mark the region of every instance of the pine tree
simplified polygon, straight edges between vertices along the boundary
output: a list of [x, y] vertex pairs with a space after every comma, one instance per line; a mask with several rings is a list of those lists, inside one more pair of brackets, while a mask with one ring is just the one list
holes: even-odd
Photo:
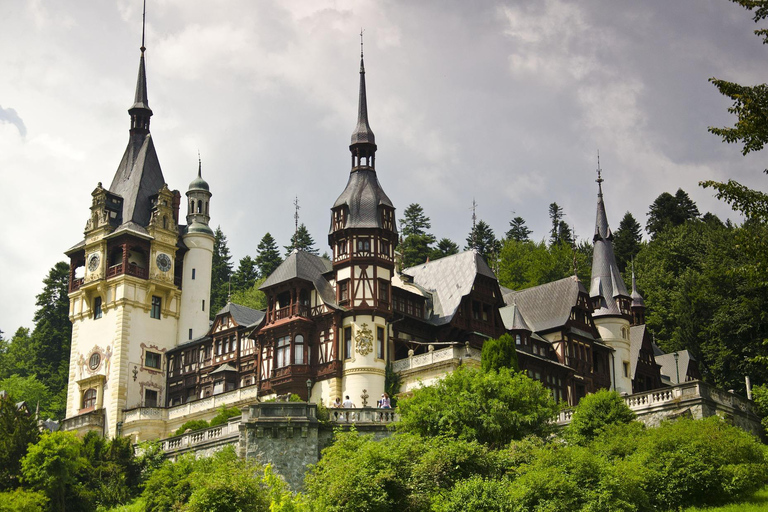
[[620, 223], [618, 228], [614, 233], [613, 245], [618, 267], [621, 272], [624, 272], [627, 266], [640, 250], [642, 242], [641, 226], [630, 212], [626, 212]]
[[488, 224], [481, 220], [479, 220], [466, 239], [467, 244], [465, 249], [469, 250], [474, 249], [490, 264], [494, 263], [498, 256], [501, 248], [500, 242], [495, 238], [495, 234]]
[[552, 245], [563, 242], [561, 235], [563, 230], [564, 216], [563, 209], [555, 201], [549, 205], [549, 214], [552, 225], [550, 232], [550, 245]]
[[214, 249], [212, 261], [211, 304], [210, 312], [212, 319], [220, 309], [226, 305], [229, 293], [229, 288], [233, 265], [231, 261], [231, 255], [228, 248], [226, 238], [219, 225], [214, 234]]
[[297, 230], [291, 238], [291, 244], [285, 247], [287, 257], [294, 249], [296, 249], [316, 255], [319, 253], [318, 249], [314, 248], [314, 241], [312, 237], [309, 233], [305, 225], [303, 223], [298, 226]]
[[262, 238], [257, 247], [257, 255], [254, 261], [258, 269], [258, 274], [260, 278], [266, 278], [281, 264], [282, 260], [280, 256], [276, 242], [268, 231]]
[[458, 253], [460, 249], [458, 244], [447, 238], [442, 238], [437, 244], [436, 248], [432, 252], [431, 259], [437, 259], [448, 256], [453, 255]]
[[510, 240], [521, 241], [530, 241], [529, 235], [533, 232], [525, 225], [525, 221], [522, 217], [518, 216], [510, 220], [510, 228], [506, 235], [506, 239]]
[[430, 218], [425, 215], [422, 207], [416, 203], [412, 203], [404, 210], [404, 218], [400, 219], [401, 233], [403, 238], [398, 247], [398, 251], [402, 254], [404, 267], [408, 267], [424, 263], [430, 256], [432, 252], [431, 246], [435, 241], [435, 237], [426, 231], [431, 228]]
[[255, 260], [247, 255], [241, 259], [238, 268], [232, 275], [232, 291], [247, 290], [253, 287], [258, 277], [258, 271]]
[[650, 206], [648, 214], [648, 220], [646, 225], [646, 229], [652, 240], [660, 233], [668, 228], [681, 225], [687, 221], [698, 218], [700, 215], [699, 211], [695, 203], [685, 191], [679, 188], [674, 196], [666, 192], [659, 195]]

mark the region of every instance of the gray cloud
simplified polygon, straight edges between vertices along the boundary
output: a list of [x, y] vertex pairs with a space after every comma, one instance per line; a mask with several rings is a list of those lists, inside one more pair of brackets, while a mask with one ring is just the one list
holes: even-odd
[[27, 133], [26, 127], [23, 121], [14, 108], [3, 109], [0, 104], [0, 122], [4, 122], [9, 123], [15, 126], [18, 130], [21, 136], [25, 137]]

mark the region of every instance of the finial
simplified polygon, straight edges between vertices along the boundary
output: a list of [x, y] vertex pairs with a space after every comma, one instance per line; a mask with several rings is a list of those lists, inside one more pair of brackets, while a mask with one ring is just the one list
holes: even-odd
[[601, 175], [602, 171], [600, 167], [599, 149], [597, 152], [597, 173], [598, 177], [596, 181], [599, 185], [600, 184], [604, 181]]
[[199, 162], [198, 177], [201, 177], [201, 160], [200, 151], [198, 148], [198, 158]]
[[294, 245], [294, 250], [298, 249], [298, 230], [299, 210], [300, 208], [297, 195], [293, 202], [295, 210], [294, 217], [295, 222]]
[[476, 210], [477, 204], [474, 197], [473, 199], [471, 208], [472, 212], [472, 248], [476, 250], [477, 249], [476, 230]]
[[362, 27], [361, 28], [360, 36], [361, 44], [361, 60], [363, 57], [363, 35], [364, 31]]
[[145, 30], [146, 8], [146, 0], [144, 0], [143, 4], [142, 25], [142, 38], [141, 45], [140, 49], [142, 53], [143, 54], [146, 48], [145, 47]]

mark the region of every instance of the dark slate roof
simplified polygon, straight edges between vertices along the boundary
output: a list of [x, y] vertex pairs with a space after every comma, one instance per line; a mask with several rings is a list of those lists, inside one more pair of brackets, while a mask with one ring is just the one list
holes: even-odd
[[263, 290], [287, 281], [298, 278], [312, 283], [325, 304], [338, 309], [335, 299], [335, 291], [323, 274], [332, 271], [332, 264], [328, 259], [300, 250], [294, 250], [263, 283], [259, 288]]
[[618, 316], [622, 315], [616, 300], [618, 296], [630, 297], [617, 266], [612, 243], [613, 236], [608, 225], [600, 179], [598, 183], [599, 187], [594, 242], [590, 294], [591, 298], [600, 298], [600, 308], [596, 308], [592, 317], [611, 316]]
[[141, 226], [148, 226], [151, 216], [151, 208], [150, 197], [156, 195], [165, 183], [151, 135], [147, 133], [135, 133], [130, 135], [129, 142], [120, 164], [109, 188], [110, 192], [120, 195], [124, 199], [123, 206], [122, 219], [123, 223], [134, 222]]
[[152, 112], [148, 104], [148, 100], [146, 76], [144, 49], [142, 48], [135, 95], [134, 103], [130, 110], [137, 109], [141, 109], [149, 111], [150, 116]]
[[506, 304], [515, 304], [521, 309], [527, 323], [534, 331], [541, 332], [564, 325], [569, 319], [572, 308], [576, 305], [579, 292], [586, 293], [585, 289], [576, 276], [571, 276], [554, 282], [515, 292], [505, 293], [504, 298]]
[[[669, 377], [670, 380], [673, 385], [679, 383], [677, 379], [677, 370], [673, 352], [668, 354], [658, 355], [655, 356], [655, 362], [661, 366], [661, 373]], [[691, 361], [695, 360], [688, 350], [682, 350], [677, 352], [679, 356], [678, 364], [679, 368], [680, 381], [685, 382], [687, 371]]]
[[360, 72], [359, 107], [357, 123], [354, 131], [351, 137], [351, 145], [363, 143], [366, 144], [375, 144], [375, 137], [369, 125], [367, 110], [367, 103], [364, 62], [361, 53]]
[[645, 324], [630, 326], [630, 375], [631, 379], [634, 379], [640, 352], [646, 330]]
[[402, 274], [410, 276], [415, 284], [431, 293], [438, 298], [434, 302], [434, 313], [430, 323], [440, 325], [450, 322], [458, 307], [462, 298], [470, 293], [478, 273], [495, 280], [496, 276], [481, 256], [473, 250], [446, 257], [402, 270]]
[[229, 313], [238, 325], [246, 327], [254, 325], [260, 322], [265, 316], [265, 312], [229, 302], [227, 305], [217, 312], [216, 316]]
[[524, 330], [530, 332], [533, 331], [526, 322], [519, 308], [515, 302], [513, 304], [505, 306], [499, 309], [500, 315], [506, 329], [509, 330]]
[[350, 174], [348, 182], [345, 189], [335, 202], [333, 208], [344, 205], [348, 206], [348, 214], [346, 228], [383, 228], [379, 206], [384, 205], [394, 208], [393, 204], [381, 187], [376, 175], [376, 171], [371, 168], [363, 167], [353, 169]]
[[632, 307], [645, 307], [644, 299], [637, 289], [636, 284], [636, 279], [635, 274], [633, 269], [632, 274], [632, 290], [631, 294], [632, 302]]

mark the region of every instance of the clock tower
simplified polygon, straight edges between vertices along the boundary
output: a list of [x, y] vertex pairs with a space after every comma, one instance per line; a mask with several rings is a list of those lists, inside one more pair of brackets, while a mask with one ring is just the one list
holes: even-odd
[[338, 304], [343, 308], [339, 339], [339, 356], [343, 363], [341, 389], [337, 390], [338, 396], [349, 395], [356, 406], [363, 406], [361, 395], [377, 397], [384, 391], [385, 370], [387, 358], [388, 325], [392, 314], [391, 280], [394, 272], [394, 250], [397, 240], [394, 206], [379, 184], [375, 166], [376, 142], [368, 120], [364, 62], [361, 43], [359, 103], [357, 124], [351, 138], [351, 169], [347, 185], [332, 207], [329, 243], [333, 252], [333, 270]]

